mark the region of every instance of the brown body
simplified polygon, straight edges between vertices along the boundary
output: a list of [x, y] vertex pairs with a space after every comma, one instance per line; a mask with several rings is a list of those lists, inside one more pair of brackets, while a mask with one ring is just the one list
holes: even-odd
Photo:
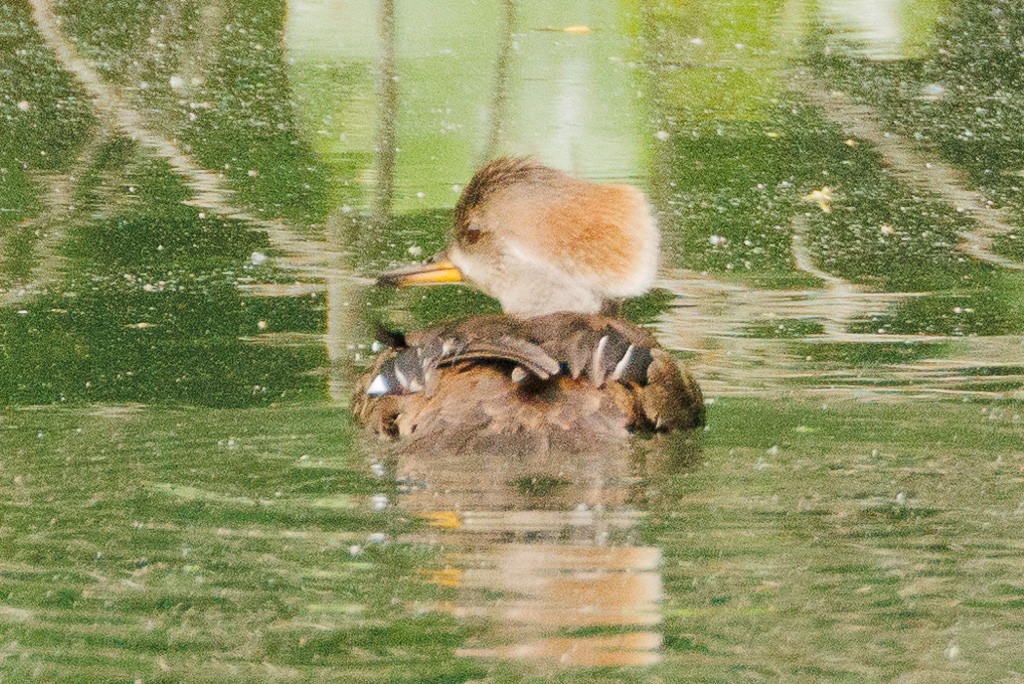
[[[506, 316], [479, 316], [455, 324], [411, 335], [405, 348], [384, 352], [357, 386], [354, 401], [355, 416], [373, 432], [385, 436], [457, 440], [463, 447], [468, 440], [487, 441], [498, 435], [531, 435], [539, 441], [561, 441], [564, 447], [586, 446], [589, 441], [621, 438], [633, 433], [692, 428], [703, 423], [704, 407], [699, 387], [643, 329], [621, 320], [598, 315], [559, 313], [519, 321]], [[402, 353], [419, 363], [422, 374], [411, 380], [416, 371], [406, 367], [405, 377], [415, 390], [400, 385], [382, 396], [371, 396], [367, 391], [376, 378]], [[451, 350], [447, 356], [433, 352], [447, 346]]]

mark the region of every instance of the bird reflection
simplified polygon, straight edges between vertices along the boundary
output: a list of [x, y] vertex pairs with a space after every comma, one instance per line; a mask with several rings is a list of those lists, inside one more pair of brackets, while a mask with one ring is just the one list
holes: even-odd
[[465, 656], [532, 660], [540, 664], [581, 667], [650, 665], [660, 661], [662, 584], [659, 569], [661, 549], [637, 543], [648, 490], [660, 488], [659, 481], [678, 471], [699, 466], [701, 450], [691, 435], [664, 435], [649, 441], [596, 446], [593, 450], [567, 453], [556, 459], [527, 447], [516, 449], [503, 442], [501, 458], [465, 451], [408, 449], [392, 462], [400, 487], [399, 507], [414, 514], [425, 523], [413, 540], [443, 546], [442, 565], [421, 572], [424, 581], [454, 590], [455, 599], [437, 607], [461, 618], [486, 624], [482, 634], [458, 653]]

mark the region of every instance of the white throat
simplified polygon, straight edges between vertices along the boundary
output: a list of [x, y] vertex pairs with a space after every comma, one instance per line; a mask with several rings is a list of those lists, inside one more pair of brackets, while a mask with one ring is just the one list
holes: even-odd
[[599, 312], [604, 298], [587, 282], [550, 263], [532, 258], [513, 249], [507, 261], [513, 268], [506, 270], [500, 265], [485, 263], [481, 260], [468, 257], [459, 249], [451, 249], [447, 255], [463, 274], [465, 278], [485, 293], [499, 300], [504, 312], [514, 317], [525, 318], [560, 312], [573, 312], [591, 314]]

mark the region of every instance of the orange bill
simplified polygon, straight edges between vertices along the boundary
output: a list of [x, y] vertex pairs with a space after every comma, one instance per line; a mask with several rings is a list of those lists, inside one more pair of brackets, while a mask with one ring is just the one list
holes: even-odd
[[442, 254], [424, 263], [398, 269], [384, 273], [378, 279], [378, 285], [396, 287], [463, 282], [464, 278], [460, 270]]

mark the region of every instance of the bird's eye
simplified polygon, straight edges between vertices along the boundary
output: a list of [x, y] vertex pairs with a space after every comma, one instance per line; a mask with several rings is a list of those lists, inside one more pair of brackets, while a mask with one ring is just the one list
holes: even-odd
[[482, 235], [481, 227], [478, 221], [474, 220], [470, 220], [465, 225], [465, 229], [462, 236], [462, 240], [467, 244], [473, 244], [479, 240]]

